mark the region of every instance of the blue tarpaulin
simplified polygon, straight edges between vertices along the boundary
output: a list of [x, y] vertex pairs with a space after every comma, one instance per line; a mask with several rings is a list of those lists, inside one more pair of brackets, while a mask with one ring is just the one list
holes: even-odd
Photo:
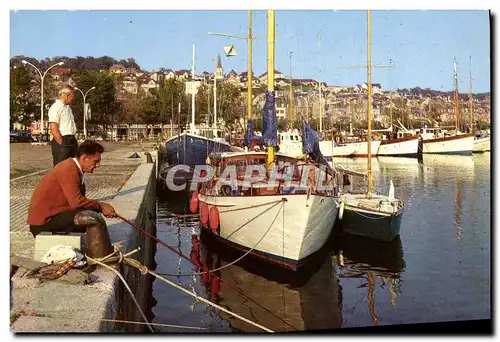
[[303, 153], [308, 154], [313, 161], [320, 164], [329, 165], [328, 163], [320, 151], [318, 134], [311, 128], [308, 122], [304, 122], [304, 127], [302, 139], [303, 147]]
[[275, 109], [275, 96], [274, 92], [266, 91], [266, 100], [263, 109], [262, 130], [262, 134], [264, 142], [266, 146], [271, 146], [276, 147], [278, 142], [277, 131], [277, 119]]

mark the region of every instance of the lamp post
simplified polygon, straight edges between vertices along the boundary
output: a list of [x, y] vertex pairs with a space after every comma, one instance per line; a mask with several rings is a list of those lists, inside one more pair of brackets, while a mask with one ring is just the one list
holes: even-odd
[[77, 90], [82, 94], [83, 98], [83, 123], [84, 137], [85, 141], [87, 139], [86, 120], [87, 113], [86, 102], [86, 97], [87, 95], [90, 91], [95, 89], [96, 88], [95, 86], [91, 88], [84, 93], [82, 90], [76, 87], [75, 86], [75, 90]]
[[57, 63], [51, 66], [42, 74], [42, 73], [36, 66], [29, 62], [25, 60], [22, 60], [22, 62], [25, 66], [27, 64], [31, 66], [36, 69], [39, 74], [41, 78], [41, 118], [40, 129], [42, 137], [43, 137], [44, 128], [43, 113], [43, 105], [44, 91], [43, 93], [44, 85], [44, 78], [49, 70], [57, 66], [61, 66], [65, 63], [61, 62]]

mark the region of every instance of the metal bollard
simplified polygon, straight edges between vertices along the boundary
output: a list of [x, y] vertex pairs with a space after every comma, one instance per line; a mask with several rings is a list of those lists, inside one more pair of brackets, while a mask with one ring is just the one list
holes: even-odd
[[110, 242], [110, 239], [106, 224], [104, 220], [100, 214], [94, 211], [89, 210], [85, 210], [75, 214], [74, 223], [79, 226], [86, 228], [86, 239], [87, 255], [92, 258], [101, 258], [113, 253], [114, 250]]
[[153, 160], [151, 154], [148, 152], [144, 152], [144, 155], [145, 153], [147, 163], [153, 163]]

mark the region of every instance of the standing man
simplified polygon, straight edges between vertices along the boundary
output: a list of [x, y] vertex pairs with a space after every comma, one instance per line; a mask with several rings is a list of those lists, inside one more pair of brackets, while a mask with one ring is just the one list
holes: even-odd
[[60, 162], [66, 160], [64, 159], [75, 157], [76, 152], [78, 145], [75, 135], [76, 133], [76, 127], [73, 114], [70, 106], [74, 98], [74, 89], [70, 86], [65, 86], [59, 90], [59, 97], [49, 109], [49, 120], [51, 133], [53, 137], [51, 143], [53, 159], [53, 165], [55, 166]]
[[109, 204], [86, 198], [83, 183], [84, 173], [92, 173], [100, 164], [102, 154], [104, 150], [101, 144], [91, 141], [85, 141], [78, 147], [75, 158], [69, 158], [59, 163], [43, 177], [33, 193], [28, 211], [28, 221], [31, 233], [35, 236], [41, 232], [63, 233], [78, 232], [86, 232], [82, 228], [75, 225], [74, 220], [76, 214], [83, 210], [91, 210], [102, 213], [105, 217], [115, 217], [116, 213], [113, 207]]

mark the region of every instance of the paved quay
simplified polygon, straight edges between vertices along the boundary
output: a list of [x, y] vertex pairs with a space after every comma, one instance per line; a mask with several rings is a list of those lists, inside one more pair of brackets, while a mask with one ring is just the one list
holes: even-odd
[[[11, 158], [10, 167], [11, 171], [10, 194], [10, 252], [20, 256], [32, 258], [34, 253], [35, 240], [30, 232], [27, 223], [27, 212], [32, 193], [40, 180], [52, 166], [52, 157], [49, 146], [33, 146], [29, 144], [18, 143], [10, 145]], [[92, 174], [85, 175], [85, 180], [87, 191], [87, 197], [101, 201], [110, 202], [145, 158], [142, 152], [154, 150], [154, 143], [124, 143], [102, 142], [105, 149], [102, 158], [101, 166]], [[142, 158], [127, 158], [135, 152]]]

